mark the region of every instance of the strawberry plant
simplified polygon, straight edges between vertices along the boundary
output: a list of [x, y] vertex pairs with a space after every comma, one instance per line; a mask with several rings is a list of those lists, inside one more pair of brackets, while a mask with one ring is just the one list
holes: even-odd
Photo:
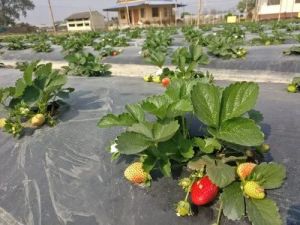
[[254, 33], [259, 33], [263, 32], [264, 28], [260, 25], [262, 24], [256, 23], [248, 23], [246, 26], [246, 28], [249, 32]]
[[126, 31], [126, 36], [131, 39], [136, 39], [141, 38], [142, 30], [143, 29], [137, 28], [133, 29], [131, 29]]
[[[138, 157], [138, 162], [131, 165], [125, 170], [125, 177], [134, 184], [143, 185], [148, 184], [152, 172], [157, 169], [165, 176], [170, 177], [174, 168], [188, 168], [191, 172], [190, 176], [180, 180], [179, 184], [186, 193], [185, 199], [179, 202], [176, 207], [177, 216], [186, 216], [193, 215], [192, 204], [199, 206], [214, 202], [218, 199], [219, 211], [216, 224], [220, 224], [222, 215], [233, 220], [243, 219], [246, 215], [253, 225], [280, 225], [282, 222], [275, 202], [267, 197], [266, 190], [278, 188], [282, 185], [286, 175], [285, 167], [276, 163], [261, 163], [263, 153], [269, 150], [268, 145], [264, 144], [264, 135], [259, 125], [263, 118], [261, 114], [253, 109], [257, 101], [259, 88], [257, 84], [250, 82], [238, 82], [223, 88], [211, 83], [204, 79], [174, 80], [168, 86], [164, 94], [151, 96], [137, 103], [126, 105], [126, 112], [118, 115], [109, 114], [101, 118], [97, 126], [103, 128], [122, 126], [127, 128], [116, 138], [111, 146], [110, 151], [114, 160], [123, 155], [132, 155]], [[195, 115], [200, 124], [198, 135], [193, 136], [189, 129], [191, 126], [190, 115]], [[188, 200], [191, 195], [191, 202]]]
[[108, 33], [102, 36], [100, 40], [94, 41], [92, 45], [95, 50], [102, 50], [102, 49], [110, 46], [111, 47], [125, 47], [129, 45], [128, 43], [128, 39], [126, 37], [122, 36], [120, 36], [120, 34], [116, 32], [111, 32], [113, 33]]
[[50, 40], [51, 40], [52, 44], [57, 45], [62, 45], [64, 42], [68, 37], [67, 35], [60, 35], [56, 36], [52, 36]]
[[111, 66], [108, 64], [103, 64], [101, 58], [99, 57], [95, 57], [93, 54], [89, 53], [82, 52], [78, 52], [76, 53], [65, 57], [69, 64], [68, 66], [64, 67], [64, 73], [69, 75], [84, 76], [90, 77], [91, 76], [106, 76], [112, 74], [109, 70]]
[[29, 48], [29, 46], [24, 43], [24, 41], [18, 39], [14, 39], [16, 40], [13, 40], [9, 43], [7, 47], [8, 47], [8, 50], [23, 50]]
[[254, 45], [258, 45], [260, 44], [268, 46], [269, 45], [273, 45], [282, 44], [285, 40], [286, 38], [284, 34], [280, 32], [274, 30], [273, 35], [269, 35], [263, 32], [260, 33], [258, 38], [255, 38], [251, 40], [251, 43]]
[[243, 58], [246, 56], [247, 52], [248, 51], [244, 48], [236, 46], [235, 42], [236, 41], [231, 38], [227, 37], [223, 37], [218, 35], [211, 39], [211, 40], [207, 47], [208, 48], [208, 52], [213, 55], [224, 59], [239, 58]]
[[143, 77], [146, 82], [152, 82], [161, 83], [161, 81], [165, 78], [174, 76], [174, 71], [172, 71], [168, 68], [167, 67], [163, 67], [165, 63], [166, 59], [166, 54], [161, 52], [149, 51], [149, 54], [147, 60], [148, 61], [159, 68], [158, 69], [155, 73], [156, 74], [151, 74], [147, 76]]
[[184, 33], [185, 38], [189, 43], [194, 44], [198, 44], [203, 46], [207, 46], [207, 44], [208, 40], [205, 37], [203, 32], [199, 30], [197, 30], [192, 27], [187, 27], [189, 28], [182, 28], [182, 32]]
[[286, 49], [283, 53], [286, 55], [300, 55], [300, 46], [295, 46], [291, 47], [287, 50]]
[[72, 37], [74, 38], [70, 38], [64, 41], [62, 45], [63, 51], [64, 54], [67, 55], [76, 53], [82, 51], [84, 47], [84, 43], [79, 39]]
[[219, 35], [228, 37], [232, 37], [237, 40], [244, 40], [245, 36], [245, 32], [240, 26], [234, 25], [228, 25], [223, 28], [225, 29], [221, 31], [220, 30]]
[[70, 93], [75, 90], [72, 88], [63, 88], [67, 81], [67, 77], [52, 69], [52, 64], [42, 64], [37, 67], [36, 62], [28, 65], [24, 71], [22, 78], [18, 79], [13, 87], [0, 88], [0, 101], [1, 105], [4, 110], [7, 117], [1, 119], [1, 125], [4, 131], [9, 133], [16, 137], [22, 135], [25, 128], [36, 128], [41, 126], [45, 123], [51, 126], [56, 125], [56, 118], [62, 107], [66, 105], [61, 99], [68, 97]]
[[148, 31], [147, 37], [142, 47], [142, 52], [144, 57], [148, 57], [151, 51], [166, 53], [167, 53], [168, 47], [172, 43], [172, 39], [170, 33], [166, 31], [161, 31], [152, 30]]
[[178, 48], [174, 53], [172, 59], [172, 63], [176, 65], [175, 78], [188, 79], [200, 77], [205, 77], [205, 75], [201, 72], [197, 72], [196, 70], [199, 64], [200, 65], [205, 65], [209, 63], [209, 59], [208, 57], [203, 51], [202, 47], [199, 45], [192, 44], [188, 48], [182, 47], [184, 48]]
[[101, 49], [100, 53], [99, 53], [101, 57], [116, 56], [120, 54], [121, 54], [122, 50], [117, 50], [114, 48], [110, 46], [105, 47], [101, 48]]
[[32, 47], [34, 51], [39, 52], [44, 52], [48, 53], [54, 50], [51, 48], [51, 44], [48, 43], [44, 41], [42, 41], [40, 42], [35, 43]]

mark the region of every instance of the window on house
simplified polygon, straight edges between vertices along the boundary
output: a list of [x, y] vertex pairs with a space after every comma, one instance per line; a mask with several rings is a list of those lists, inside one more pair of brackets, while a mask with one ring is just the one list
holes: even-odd
[[85, 26], [90, 26], [90, 23], [85, 23]]
[[300, 0], [295, 0], [295, 3], [300, 3]]
[[69, 24], [69, 27], [75, 27], [75, 24]]
[[125, 10], [121, 10], [120, 13], [120, 15], [121, 19], [125, 19], [126, 17]]
[[268, 5], [280, 5], [280, 0], [268, 0]]
[[164, 17], [168, 17], [168, 8], [164, 8]]
[[152, 17], [159, 17], [159, 8], [152, 8]]
[[144, 18], [145, 16], [145, 9], [143, 8], [140, 9], [141, 18]]
[[77, 24], [77, 27], [82, 27], [83, 25], [83, 23], [79, 23], [81, 24]]

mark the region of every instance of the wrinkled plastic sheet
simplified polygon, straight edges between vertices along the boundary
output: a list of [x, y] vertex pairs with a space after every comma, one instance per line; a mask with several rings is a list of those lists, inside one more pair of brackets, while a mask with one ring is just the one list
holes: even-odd
[[[151, 189], [143, 189], [130, 185], [123, 177], [124, 168], [132, 160], [129, 156], [111, 164], [110, 154], [105, 151], [106, 147], [110, 142], [122, 129], [99, 129], [96, 125], [100, 117], [111, 111], [118, 113], [122, 112], [125, 104], [135, 102], [149, 95], [161, 93], [163, 90], [159, 85], [143, 82], [142, 79], [121, 77], [109, 78], [70, 78], [68, 85], [73, 86], [76, 90], [68, 101], [71, 106], [70, 110], [61, 115], [59, 124], [53, 128], [43, 127], [30, 136], [26, 136], [18, 140], [0, 132], [0, 225], [151, 225], [155, 224], [176, 225], [203, 225], [212, 224], [216, 217], [215, 204], [200, 208], [194, 217], [178, 218], [174, 212], [174, 204], [184, 198], [184, 194], [177, 185], [178, 177], [170, 178], [163, 178], [155, 176]], [[265, 115], [263, 127], [266, 134], [267, 142], [271, 144], [272, 152], [267, 158], [285, 164], [288, 172], [288, 178], [282, 188], [268, 192], [269, 196], [277, 201], [285, 224], [295, 225], [300, 223], [300, 201], [299, 190], [300, 180], [299, 175], [300, 171], [299, 162], [300, 104], [299, 95], [292, 95], [285, 92], [285, 85], [261, 84], [261, 93], [259, 102], [257, 106]], [[14, 70], [1, 69], [0, 74], [0, 86], [11, 85], [20, 74]], [[239, 222], [223, 220], [223, 224], [237, 225], [242, 224], [248, 224], [247, 221]], [[195, 120], [191, 129], [197, 132], [198, 126]]]

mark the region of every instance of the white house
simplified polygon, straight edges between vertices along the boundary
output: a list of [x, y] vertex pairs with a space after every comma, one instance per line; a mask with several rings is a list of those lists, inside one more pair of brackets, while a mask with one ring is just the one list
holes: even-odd
[[300, 10], [300, 0], [259, 0], [258, 3], [258, 16], [260, 20], [276, 19], [279, 17], [279, 13], [281, 18], [293, 18], [298, 17]]
[[87, 12], [82, 12], [73, 14], [67, 18], [66, 19], [67, 27], [68, 31], [77, 31], [75, 32], [82, 31], [94, 31], [101, 30], [105, 28], [105, 25], [104, 16], [97, 11], [91, 11]]

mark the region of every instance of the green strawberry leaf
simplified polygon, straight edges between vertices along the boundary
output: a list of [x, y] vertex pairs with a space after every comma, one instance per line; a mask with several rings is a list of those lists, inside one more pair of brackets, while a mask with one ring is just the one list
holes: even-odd
[[242, 116], [245, 113], [250, 110], [255, 106], [257, 99], [259, 91], [259, 87], [256, 83], [250, 82], [237, 82], [233, 84], [232, 84], [226, 88], [223, 92], [222, 100], [221, 119], [222, 122], [233, 118]]
[[176, 101], [182, 99], [186, 97], [188, 97], [189, 93], [186, 89], [186, 85], [187, 85], [185, 81], [181, 80], [175, 80], [171, 82], [169, 86], [168, 85], [166, 92], [164, 93], [174, 101]]
[[173, 137], [178, 130], [180, 126], [177, 121], [171, 121], [170, 123], [166, 124], [155, 123], [153, 126], [153, 141], [156, 142], [163, 142], [168, 140]]
[[204, 168], [206, 164], [206, 163], [201, 157], [200, 159], [194, 160], [189, 161], [187, 165], [187, 167], [191, 170], [200, 170]]
[[214, 152], [214, 150], [220, 150], [221, 148], [221, 144], [216, 139], [212, 138], [200, 139], [202, 138], [195, 138], [194, 140], [196, 145], [200, 148], [201, 151], [205, 153], [210, 154]]
[[105, 115], [107, 116], [102, 117], [98, 123], [98, 126], [101, 128], [107, 128], [115, 126], [130, 126], [137, 122], [129, 113], [124, 113], [119, 115], [109, 114]]
[[32, 85], [32, 77], [34, 68], [34, 64], [30, 64], [26, 69], [24, 72], [24, 73], [23, 77], [26, 84], [28, 85]]
[[209, 126], [215, 127], [217, 128], [219, 124], [219, 117], [221, 102], [221, 93], [220, 88], [210, 84], [198, 83], [193, 87], [191, 98], [192, 96], [192, 102], [196, 116], [201, 121], [205, 124]]
[[128, 128], [128, 131], [138, 133], [143, 135], [153, 142], [163, 142], [168, 140], [173, 137], [179, 128], [179, 125], [177, 121], [171, 121], [171, 122], [167, 124], [153, 123], [147, 122], [139, 123], [135, 124]]
[[241, 189], [241, 183], [239, 182], [235, 182], [231, 184], [224, 188], [223, 192], [221, 195], [221, 199], [223, 203], [223, 212], [226, 217], [231, 220], [238, 220], [242, 218], [245, 214], [245, 208], [244, 197], [243, 193]]
[[167, 110], [171, 102], [168, 96], [162, 95], [164, 96], [152, 96], [143, 101], [141, 105], [142, 109], [152, 114], [161, 119], [165, 119], [167, 112], [168, 114], [168, 110]]
[[126, 104], [126, 109], [132, 116], [133, 118], [134, 116], [135, 120], [141, 122], [145, 120], [145, 114], [140, 105], [141, 104], [128, 104], [127, 106]]
[[213, 160], [208, 157], [209, 156], [205, 156], [201, 158], [206, 162], [206, 170], [207, 174], [213, 183], [217, 185], [218, 187], [223, 188], [227, 186], [232, 183], [235, 179], [235, 174], [236, 168], [223, 163], [221, 160]]
[[22, 98], [26, 103], [30, 104], [36, 102], [40, 97], [42, 93], [39, 89], [33, 86], [27, 86], [24, 91], [23, 94]]
[[262, 186], [266, 189], [272, 189], [279, 188], [282, 184], [284, 180], [286, 177], [286, 168], [282, 165], [275, 163], [261, 163], [255, 167], [251, 175], [251, 177], [253, 176], [256, 181]]
[[133, 132], [141, 134], [145, 136], [150, 140], [153, 140], [153, 124], [149, 122], [141, 122], [143, 123], [138, 123], [134, 124], [130, 127], [128, 129], [129, 132]]
[[216, 134], [217, 138], [226, 141], [230, 143], [246, 146], [257, 146], [261, 145], [264, 141], [264, 135], [259, 126], [252, 120], [246, 118], [238, 117], [240, 118], [235, 118], [228, 120], [221, 124], [221, 126], [219, 130]]
[[273, 200], [265, 198], [266, 199], [259, 200], [250, 198], [246, 198], [246, 208], [249, 220], [251, 221], [253, 225], [282, 225], [283, 223], [280, 217], [279, 210], [276, 204]]
[[189, 112], [192, 112], [193, 110], [193, 106], [192, 106], [190, 101], [188, 100], [183, 99], [178, 101], [177, 101], [171, 104], [168, 108], [167, 117], [170, 118], [174, 118], [178, 116], [182, 116]]
[[25, 79], [18, 79], [15, 84], [15, 90], [14, 97], [17, 97], [15, 98], [22, 96], [27, 85], [26, 84], [24, 80]]
[[127, 155], [136, 154], [141, 152], [145, 150], [151, 146], [152, 142], [143, 135], [137, 133], [129, 132], [125, 132], [123, 133], [117, 137], [116, 144], [117, 144], [116, 148], [118, 149], [120, 153]]

